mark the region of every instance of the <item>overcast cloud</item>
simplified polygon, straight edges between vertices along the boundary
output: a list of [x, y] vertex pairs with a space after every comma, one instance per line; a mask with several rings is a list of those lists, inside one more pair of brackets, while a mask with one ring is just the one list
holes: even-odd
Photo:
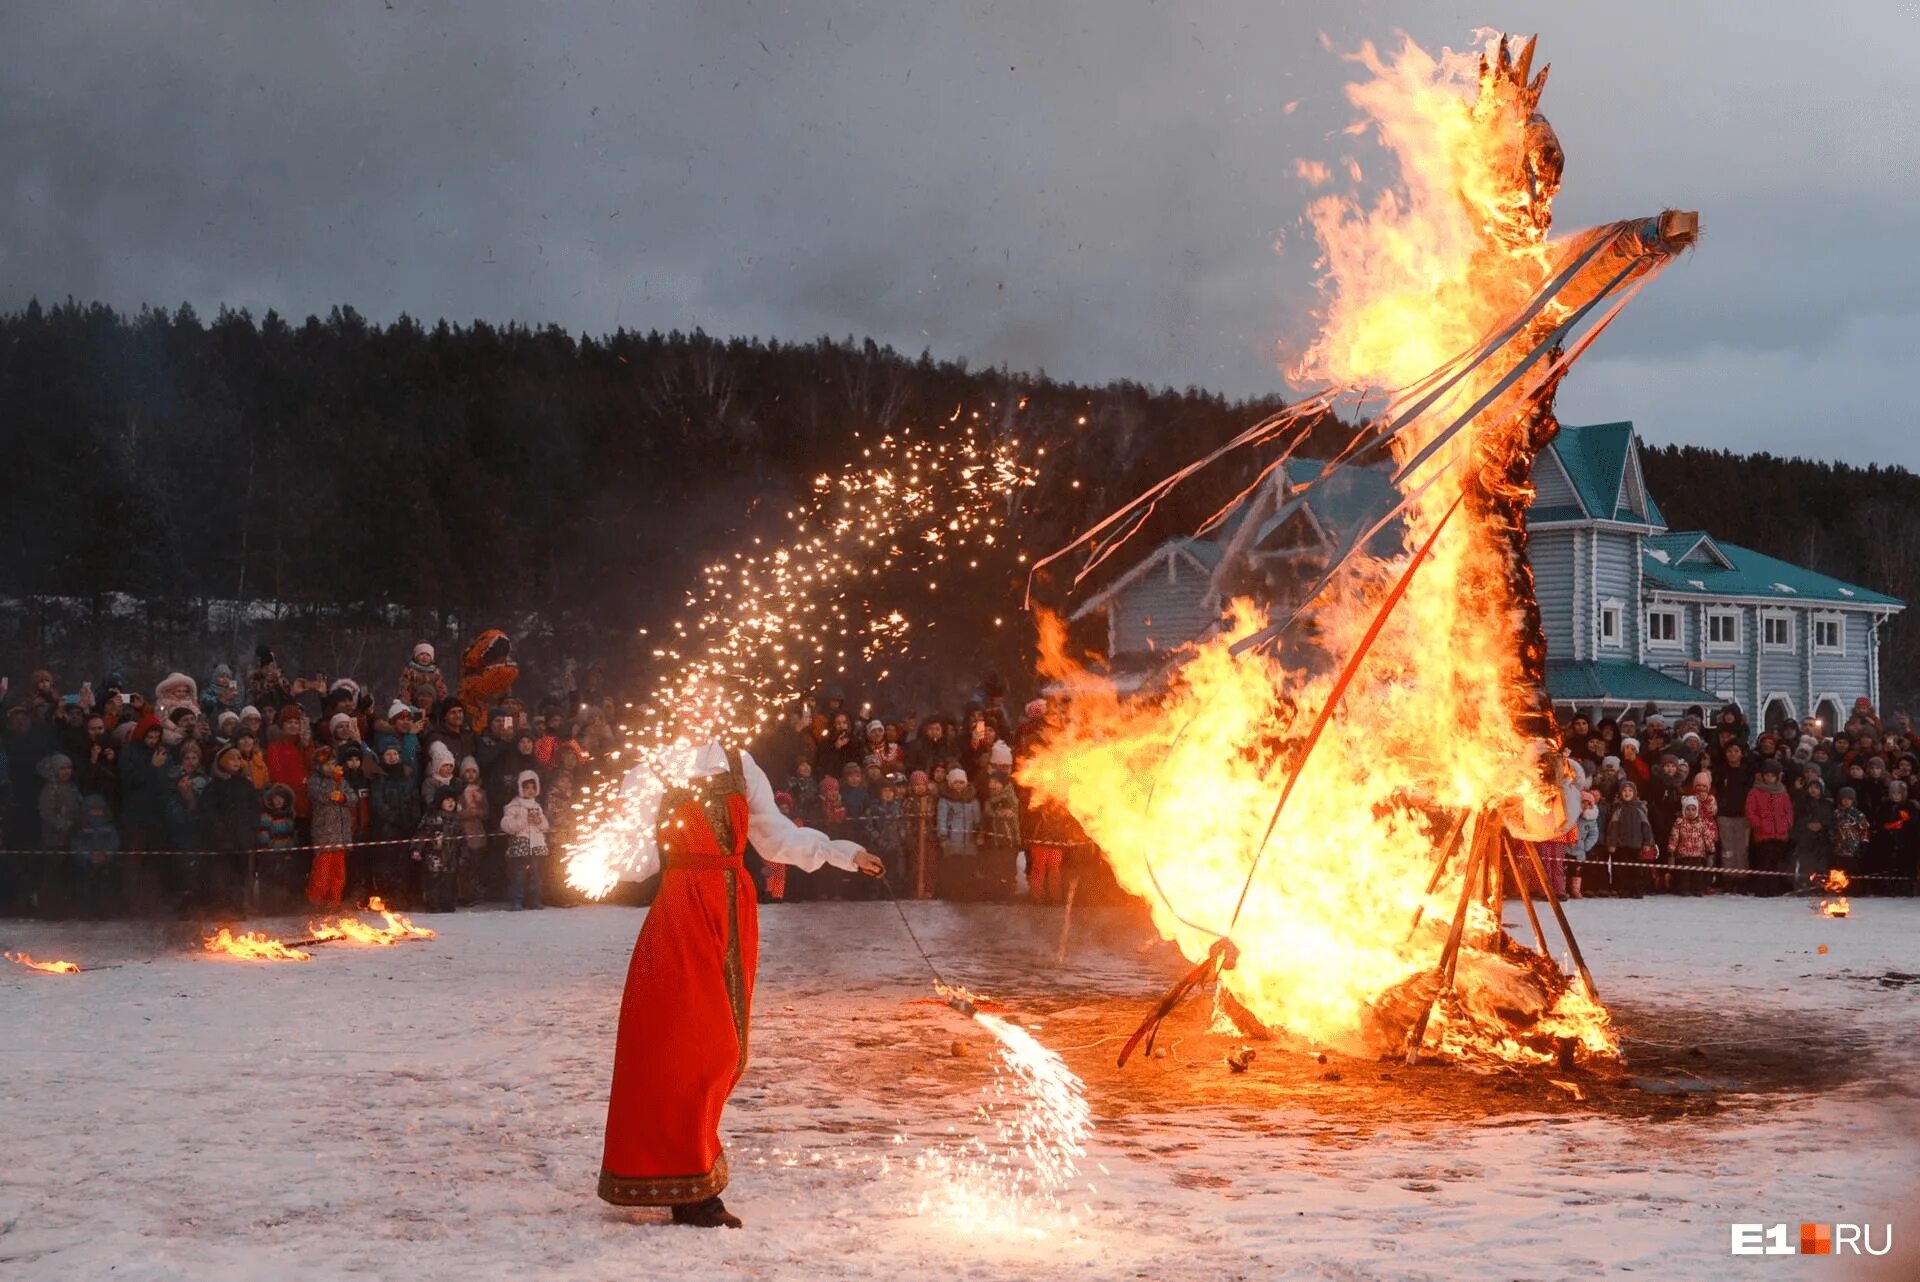
[[1469, 44], [1474, 26], [1540, 27], [1553, 78], [1544, 103], [1570, 158], [1556, 222], [1563, 229], [1678, 205], [1701, 210], [1706, 239], [1624, 314], [1564, 387], [1569, 422], [1633, 417], [1649, 438], [1920, 466], [1903, 386], [1920, 348], [1920, 128], [1920, 5], [1730, 3], [1143, 3], [564, 3], [345, 0], [293, 5], [0, 1], [0, 307], [63, 297], [305, 314], [346, 302], [373, 318], [515, 319], [588, 331], [679, 327], [799, 339], [844, 334], [1093, 382], [1122, 377], [1250, 394], [1281, 389], [1274, 343], [1308, 331], [1312, 253], [1297, 224], [1308, 195], [1291, 162], [1340, 155], [1348, 49], [1403, 29], [1428, 46]]

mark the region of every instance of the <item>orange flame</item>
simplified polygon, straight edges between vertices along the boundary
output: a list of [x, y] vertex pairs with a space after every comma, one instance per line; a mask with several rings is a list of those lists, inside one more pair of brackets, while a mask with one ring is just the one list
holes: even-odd
[[[1505, 499], [1531, 496], [1508, 466], [1530, 449], [1528, 408], [1546, 380], [1544, 364], [1530, 370], [1402, 483], [1406, 552], [1435, 540], [1309, 757], [1301, 742], [1333, 694], [1336, 671], [1358, 651], [1406, 561], [1358, 556], [1313, 606], [1316, 655], [1229, 650], [1267, 622], [1250, 603], [1232, 602], [1224, 629], [1194, 647], [1158, 698], [1134, 701], [1067, 659], [1059, 626], [1042, 624], [1043, 666], [1071, 695], [1066, 722], [1024, 768], [1025, 781], [1078, 816], [1127, 889], [1149, 900], [1158, 930], [1197, 963], [1229, 928], [1283, 779], [1300, 774], [1231, 931], [1241, 957], [1220, 983], [1256, 1020], [1316, 1044], [1369, 1054], [1390, 1048], [1406, 1029], [1459, 903], [1459, 876], [1428, 893], [1442, 841], [1458, 816], [1558, 814], [1541, 748], [1519, 731], [1536, 703], [1521, 661], [1525, 604], [1511, 577], [1511, 534], [1485, 504], [1459, 504], [1465, 474]], [[1533, 109], [1545, 76], [1529, 81], [1531, 45], [1512, 59], [1446, 51], [1434, 58], [1409, 42], [1389, 57], [1368, 46], [1356, 57], [1372, 77], [1348, 90], [1369, 131], [1398, 162], [1400, 180], [1365, 205], [1354, 195], [1316, 198], [1308, 215], [1324, 252], [1324, 326], [1291, 373], [1351, 387], [1408, 388], [1466, 352], [1526, 304], [1565, 258], [1546, 238], [1561, 159], [1552, 131]], [[1524, 963], [1502, 944], [1500, 924], [1483, 901], [1470, 904], [1453, 992], [1442, 995], [1428, 1032], [1446, 1052], [1511, 1060], [1545, 1060], [1551, 1037], [1573, 1037], [1592, 1054], [1618, 1054], [1606, 1011], [1547, 968]], [[1395, 436], [1394, 459], [1403, 466], [1518, 365], [1523, 349], [1505, 348]], [[1557, 302], [1529, 330], [1541, 336], [1571, 310]]]
[[203, 949], [210, 954], [254, 961], [305, 961], [311, 959], [311, 954], [303, 950], [291, 947], [260, 932], [244, 932], [236, 936], [223, 926], [203, 940]]
[[1819, 912], [1831, 918], [1843, 918], [1850, 915], [1850, 902], [1842, 893], [1850, 883], [1850, 878], [1844, 870], [1835, 868], [1828, 872], [1823, 886], [1833, 897], [1822, 900], [1817, 906]]
[[379, 896], [369, 898], [366, 910], [382, 914], [386, 922], [385, 928], [377, 927], [353, 917], [345, 916], [308, 923], [309, 940], [316, 943], [342, 941], [377, 946], [389, 946], [407, 938], [430, 939], [437, 935], [433, 930], [416, 926], [407, 916], [389, 911]]
[[76, 974], [81, 972], [81, 968], [75, 963], [68, 961], [37, 961], [28, 954], [8, 952], [3, 955], [7, 960], [28, 968], [45, 973], [54, 974]]

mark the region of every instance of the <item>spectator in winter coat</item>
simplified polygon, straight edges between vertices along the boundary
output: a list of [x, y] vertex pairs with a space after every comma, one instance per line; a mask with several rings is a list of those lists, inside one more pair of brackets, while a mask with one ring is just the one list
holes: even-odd
[[156, 685], [153, 702], [155, 714], [163, 720], [170, 720], [176, 710], [183, 708], [193, 711], [197, 718], [199, 711], [199, 692], [197, 684], [192, 678], [182, 673], [175, 672], [168, 675]]
[[871, 795], [865, 781], [865, 772], [858, 763], [848, 763], [842, 774], [840, 784], [840, 799], [848, 821], [857, 823], [865, 819]]
[[56, 754], [43, 758], [38, 764], [38, 773], [44, 781], [36, 801], [43, 849], [59, 851], [68, 849], [70, 840], [79, 827], [82, 815], [82, 796], [75, 782], [75, 772], [72, 760], [64, 754]]
[[463, 843], [458, 808], [458, 796], [452, 787], [443, 785], [436, 790], [430, 808], [423, 816], [416, 830], [411, 857], [422, 865], [425, 911], [439, 913], [456, 911], [458, 871]]
[[894, 886], [905, 885], [904, 853], [905, 849], [905, 819], [899, 784], [893, 776], [886, 776], [880, 781], [877, 794], [869, 803], [867, 825], [871, 840], [868, 847], [885, 862], [888, 877]]
[[479, 864], [486, 846], [490, 829], [490, 804], [478, 762], [470, 755], [460, 761], [459, 805], [457, 812], [465, 845], [457, 874], [459, 900], [463, 903], [475, 903], [479, 897]]
[[506, 857], [508, 872], [507, 904], [510, 910], [542, 908], [543, 862], [548, 850], [547, 841], [548, 821], [539, 803], [541, 784], [538, 772], [530, 769], [522, 772], [518, 780], [519, 795], [507, 804], [501, 818], [502, 831], [510, 837]]
[[1822, 879], [1831, 866], [1834, 823], [1834, 804], [1827, 799], [1825, 781], [1814, 771], [1807, 776], [1802, 793], [1796, 803], [1792, 852], [1797, 883], [1804, 885], [1811, 879]]
[[120, 759], [121, 817], [124, 849], [132, 853], [167, 849], [166, 825], [169, 783], [166, 772], [172, 758], [163, 743], [163, 731], [158, 721], [149, 715], [136, 725], [129, 747]]
[[291, 701], [291, 690], [271, 648], [263, 644], [256, 648], [256, 664], [248, 676], [246, 684], [246, 702], [262, 711], [264, 715], [272, 716]]
[[1871, 813], [1873, 828], [1871, 872], [1898, 879], [1884, 892], [1878, 887], [1870, 887], [1869, 893], [1912, 893], [1915, 870], [1916, 831], [1920, 824], [1905, 780], [1888, 778], [1886, 791], [1877, 811]]
[[[1013, 897], [1017, 882], [1020, 839], [1018, 804], [1013, 788], [1003, 772], [997, 770], [987, 776], [985, 799], [981, 804], [979, 864], [984, 898], [994, 902], [1007, 902]], [[1002, 741], [994, 746], [996, 750], [1007, 747]]]
[[208, 849], [243, 854], [257, 845], [261, 798], [247, 770], [247, 761], [238, 747], [230, 746], [216, 753], [213, 772], [201, 795], [201, 820], [202, 832]]
[[222, 713], [231, 712], [237, 717], [242, 706], [247, 702], [230, 666], [223, 663], [215, 666], [210, 681], [199, 697], [202, 720], [216, 722]]
[[1588, 787], [1580, 792], [1580, 809], [1574, 829], [1574, 838], [1568, 849], [1567, 888], [1568, 898], [1578, 899], [1583, 897], [1583, 882], [1590, 874], [1597, 880], [1600, 874], [1596, 857], [1602, 835], [1598, 794]]
[[[1717, 824], [1721, 838], [1721, 868], [1743, 870], [1749, 867], [1750, 828], [1746, 816], [1746, 801], [1755, 777], [1741, 738], [1735, 709], [1723, 709], [1721, 715], [1722, 733], [1733, 727], [1737, 735], [1723, 743], [1721, 761], [1715, 773], [1715, 794], [1717, 806]], [[1723, 889], [1744, 891], [1746, 878], [1722, 877]], [[1737, 719], [1731, 723], [1727, 720], [1730, 713]]]
[[1669, 753], [1662, 758], [1659, 769], [1651, 772], [1648, 782], [1641, 788], [1641, 794], [1648, 804], [1649, 817], [1657, 837], [1664, 842], [1680, 815], [1682, 797], [1686, 790], [1687, 781], [1682, 763], [1677, 756]]
[[1834, 817], [1833, 866], [1851, 874], [1858, 874], [1869, 849], [1872, 834], [1870, 820], [1857, 806], [1857, 795], [1853, 787], [1842, 787], [1837, 794]]
[[434, 742], [444, 743], [452, 753], [456, 762], [465, 757], [475, 755], [477, 738], [468, 724], [466, 710], [457, 698], [448, 698], [437, 702], [432, 711], [432, 725], [424, 740], [429, 746]]
[[119, 793], [118, 749], [108, 737], [108, 726], [103, 716], [96, 713], [87, 717], [84, 726], [85, 740], [74, 755], [77, 782], [83, 794], [98, 794], [112, 806]]
[[231, 747], [240, 754], [240, 773], [245, 776], [257, 793], [264, 791], [265, 787], [272, 782], [265, 758], [259, 747], [259, 739], [253, 731], [246, 729], [243, 721], [242, 728], [232, 741]]
[[1683, 800], [1680, 813], [1669, 833], [1668, 842], [1669, 858], [1674, 862], [1690, 865], [1689, 871], [1674, 873], [1672, 883], [1675, 894], [1700, 897], [1704, 892], [1704, 870], [1717, 837], [1717, 829], [1702, 816], [1698, 797], [1688, 795]]
[[257, 842], [259, 850], [255, 864], [255, 899], [264, 913], [276, 914], [292, 909], [297, 883], [298, 853], [293, 849], [298, 843], [298, 822], [295, 813], [293, 791], [286, 785], [272, 782], [264, 792], [257, 822]]
[[436, 709], [448, 696], [448, 689], [443, 676], [436, 664], [434, 646], [422, 640], [414, 646], [410, 661], [402, 670], [396, 685], [397, 698], [410, 706], [423, 709]]
[[981, 821], [981, 807], [963, 769], [953, 768], [947, 771], [936, 811], [936, 833], [940, 845], [941, 897], [953, 900], [972, 900], [978, 897], [980, 882], [978, 867], [978, 838]]
[[916, 769], [909, 777], [906, 795], [902, 802], [904, 837], [905, 885], [910, 888], [907, 893], [918, 899], [934, 899], [938, 889], [939, 849], [936, 831], [938, 800], [926, 771]]
[[7, 710], [5, 734], [0, 734], [0, 750], [4, 750], [7, 770], [8, 812], [6, 816], [5, 833], [9, 843], [25, 848], [38, 848], [40, 844], [39, 824], [36, 803], [42, 781], [38, 773], [39, 762], [60, 750], [58, 741], [50, 725], [36, 718], [29, 704], [19, 703]]
[[1652, 774], [1649, 766], [1641, 754], [1641, 745], [1638, 739], [1629, 737], [1622, 740], [1620, 747], [1621, 770], [1623, 777], [1632, 780], [1644, 793]]
[[459, 786], [455, 755], [446, 743], [436, 740], [427, 746], [427, 772], [421, 783], [421, 790], [423, 806], [430, 809], [434, 797], [441, 787], [453, 788], [457, 794]]
[[904, 745], [904, 763], [908, 769], [930, 772], [933, 765], [945, 760], [949, 752], [949, 745], [946, 740], [946, 726], [938, 716], [932, 716], [920, 727], [918, 733]]
[[[1791, 798], [1782, 780], [1779, 762], [1769, 759], [1760, 763], [1757, 780], [1747, 793], [1744, 816], [1748, 825], [1750, 844], [1750, 867], [1762, 871], [1784, 871], [1793, 830], [1793, 808]], [[1773, 877], [1749, 878], [1758, 884], [1751, 887], [1752, 893], [1766, 895], [1785, 893], [1785, 879]]]
[[314, 853], [307, 888], [307, 899], [317, 908], [338, 909], [346, 885], [346, 850], [353, 840], [357, 799], [345, 777], [345, 772], [329, 747], [322, 745], [314, 750], [312, 770], [307, 785], [311, 811], [312, 842], [318, 848]]
[[86, 916], [98, 919], [116, 907], [118, 872], [116, 854], [121, 848], [120, 836], [105, 798], [91, 793], [82, 799], [80, 821], [68, 844], [73, 865], [79, 879], [77, 890], [80, 912]]
[[422, 803], [419, 788], [402, 759], [399, 745], [389, 741], [382, 751], [379, 772], [370, 782], [371, 821], [368, 832], [369, 841], [386, 843], [371, 849], [369, 863], [374, 892], [389, 900], [406, 906], [413, 901], [407, 885], [408, 860], [405, 846], [398, 844], [415, 835], [421, 823]]
[[1644, 894], [1643, 875], [1637, 865], [1657, 857], [1657, 844], [1644, 802], [1639, 798], [1636, 786], [1624, 779], [1619, 785], [1604, 835], [1604, 844], [1615, 893], [1625, 897], [1638, 898]]
[[282, 708], [276, 718], [277, 734], [269, 739], [265, 752], [270, 781], [287, 787], [293, 795], [296, 815], [303, 820], [311, 814], [310, 794], [308, 788], [312, 750], [308, 722], [298, 705], [290, 703]]

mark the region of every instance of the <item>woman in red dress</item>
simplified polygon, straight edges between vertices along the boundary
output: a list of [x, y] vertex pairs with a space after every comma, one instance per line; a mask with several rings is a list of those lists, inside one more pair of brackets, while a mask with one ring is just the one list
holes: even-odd
[[[636, 943], [621, 1007], [599, 1197], [620, 1206], [671, 1206], [674, 1223], [705, 1227], [740, 1227], [719, 1196], [728, 1183], [728, 1162], [718, 1129], [723, 1107], [746, 1066], [758, 939], [755, 890], [741, 859], [749, 841], [763, 859], [814, 871], [826, 863], [878, 877], [883, 863], [857, 844], [798, 826], [778, 811], [770, 783], [752, 757], [711, 742], [696, 751], [687, 783], [666, 789], [654, 835], [663, 878]], [[643, 858], [641, 878], [653, 861]]]

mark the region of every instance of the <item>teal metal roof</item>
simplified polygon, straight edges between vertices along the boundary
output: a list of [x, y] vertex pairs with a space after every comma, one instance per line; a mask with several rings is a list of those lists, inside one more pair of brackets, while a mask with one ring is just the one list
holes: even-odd
[[1650, 702], [1685, 706], [1708, 698], [1706, 692], [1659, 671], [1630, 661], [1616, 659], [1592, 661], [1548, 661], [1546, 665], [1546, 683], [1550, 698], [1556, 702], [1593, 703], [1633, 703]]
[[[1588, 516], [1641, 525], [1643, 519], [1627, 504], [1624, 480], [1628, 451], [1633, 448], [1634, 432], [1631, 421], [1594, 425], [1561, 427], [1549, 447], [1566, 471]], [[1664, 527], [1665, 521], [1650, 493], [1646, 495], [1647, 523]], [[1565, 515], [1551, 515], [1535, 512], [1529, 518], [1536, 520], [1573, 519]]]
[[1222, 545], [1211, 540], [1197, 537], [1187, 537], [1173, 541], [1180, 549], [1194, 556], [1209, 570], [1217, 568], [1223, 558], [1224, 550]]
[[1833, 578], [1734, 544], [1713, 540], [1712, 544], [1733, 566], [1729, 569], [1702, 559], [1683, 563], [1679, 559], [1707, 537], [1702, 531], [1683, 531], [1647, 536], [1641, 554], [1646, 579], [1667, 592], [1703, 597], [1740, 597], [1776, 599], [1783, 603], [1810, 601], [1840, 605], [1905, 607], [1897, 598]]

